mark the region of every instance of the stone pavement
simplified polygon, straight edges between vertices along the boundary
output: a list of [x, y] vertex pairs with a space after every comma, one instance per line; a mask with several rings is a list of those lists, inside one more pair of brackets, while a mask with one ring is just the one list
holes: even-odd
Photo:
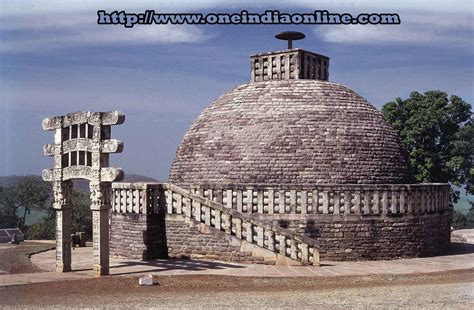
[[[397, 275], [423, 273], [427, 273], [474, 268], [474, 251], [467, 251], [467, 253], [454, 255], [386, 261], [340, 262], [322, 262], [322, 267], [296, 266], [279, 266], [254, 264], [250, 265], [213, 261], [166, 260], [160, 259], [146, 262], [136, 260], [112, 258], [110, 272], [114, 276], [122, 276], [141, 275], [150, 273], [156, 275], [215, 275], [269, 277], [291, 277], [352, 276], [384, 274], [392, 274]], [[41, 273], [0, 275], [0, 286], [21, 285], [25, 284], [88, 278], [92, 277], [92, 247], [74, 248], [72, 262], [73, 272], [65, 273], [54, 273], [55, 259], [55, 250], [49, 251], [33, 255], [31, 259], [34, 264], [46, 272]]]
[[453, 237], [457, 237], [459, 238], [465, 242], [472, 244], [474, 244], [474, 229], [464, 229], [460, 230], [457, 230], [452, 233]]

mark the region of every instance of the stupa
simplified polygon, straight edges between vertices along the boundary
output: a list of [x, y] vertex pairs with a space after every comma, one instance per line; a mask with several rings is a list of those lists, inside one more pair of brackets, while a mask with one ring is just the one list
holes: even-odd
[[255, 54], [250, 57], [250, 82], [237, 86], [210, 104], [191, 125], [179, 146], [166, 184], [113, 184], [111, 239], [111, 250], [114, 255], [151, 258], [163, 255], [238, 261], [279, 262], [283, 256], [293, 261], [315, 264], [321, 259], [332, 260], [371, 260], [434, 255], [445, 252], [450, 244], [450, 210], [448, 202], [448, 184], [415, 184], [406, 152], [398, 135], [377, 109], [354, 91], [342, 85], [329, 81], [329, 57], [294, 47], [292, 41], [304, 38], [301, 33], [286, 32], [276, 36], [289, 41], [287, 50]]

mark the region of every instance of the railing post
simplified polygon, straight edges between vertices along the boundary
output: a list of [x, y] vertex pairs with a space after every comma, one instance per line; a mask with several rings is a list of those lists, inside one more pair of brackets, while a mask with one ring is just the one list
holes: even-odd
[[388, 195], [387, 190], [384, 189], [382, 195], [382, 214], [384, 215], [388, 214]]
[[291, 189], [289, 192], [290, 194], [290, 213], [296, 213], [296, 201], [297, 199], [296, 190]]
[[170, 189], [166, 189], [168, 190], [165, 190], [166, 201], [167, 207], [167, 211], [169, 214], [173, 214], [172, 196], [173, 193], [172, 192]]
[[251, 223], [247, 223], [246, 228], [246, 241], [252, 244], [254, 243], [253, 240], [253, 228]]
[[209, 207], [208, 206], [204, 206], [204, 210], [205, 222], [206, 225], [211, 226], [211, 211]]
[[270, 251], [274, 252], [275, 250], [275, 235], [273, 231], [267, 231], [267, 246]]
[[351, 213], [351, 195], [349, 191], [344, 191], [344, 214], [347, 215]]
[[264, 247], [264, 228], [262, 227], [256, 227], [257, 235], [257, 245], [261, 247]]
[[247, 212], [249, 213], [253, 213], [253, 191], [252, 189], [248, 189], [247, 192]]
[[262, 189], [257, 189], [257, 212], [261, 214], [265, 213], [264, 212], [264, 206], [263, 208], [264, 202], [263, 203], [264, 198], [264, 194]]
[[370, 206], [370, 200], [369, 193], [368, 191], [364, 191], [363, 197], [363, 214], [365, 215], [369, 215], [371, 213]]
[[308, 245], [304, 244], [301, 244], [301, 260], [305, 263], [309, 263], [308, 250]]
[[270, 214], [274, 214], [274, 191], [271, 187], [271, 189], [268, 189], [268, 213]]
[[390, 212], [393, 214], [397, 214], [397, 204], [396, 189], [391, 188], [391, 203]]
[[320, 260], [319, 249], [315, 247], [312, 247], [313, 251], [312, 255], [313, 261], [313, 266], [319, 266], [320, 264]]
[[297, 245], [295, 240], [293, 239], [291, 239], [290, 244], [291, 244], [290, 247], [291, 245], [290, 252], [291, 250], [290, 255], [290, 257], [295, 260], [297, 260], [298, 256], [297, 258]]
[[287, 248], [286, 241], [286, 237], [282, 235], [279, 236], [280, 251], [280, 255], [285, 256], [287, 255], [286, 248]]
[[306, 190], [302, 190], [301, 193], [301, 210], [301, 214], [307, 214], [307, 192]]
[[285, 202], [286, 198], [284, 190], [279, 190], [279, 212], [280, 214], [284, 214], [285, 212]]
[[376, 190], [373, 193], [373, 213], [375, 214], [379, 214], [380, 210], [379, 201], [380, 201], [379, 192], [380, 191]]
[[340, 212], [340, 193], [339, 191], [335, 191], [334, 193], [334, 197], [333, 212], [335, 214], [339, 214]]
[[236, 192], [236, 201], [237, 211], [242, 213], [243, 211], [243, 193], [241, 189], [237, 189]]
[[400, 193], [399, 202], [400, 210], [400, 214], [405, 214], [406, 212], [405, 203], [406, 205], [406, 199], [405, 194], [406, 192], [404, 188], [400, 188], [399, 193]]
[[360, 193], [357, 189], [354, 194], [354, 214], [359, 215], [360, 215], [361, 212], [360, 208], [360, 204], [361, 200], [360, 197]]
[[240, 239], [242, 239], [243, 238], [242, 233], [242, 220], [239, 218], [234, 218], [235, 224], [236, 237]]
[[226, 193], [226, 204], [228, 209], [232, 209], [233, 205], [233, 191], [231, 190], [227, 190]]
[[221, 213], [222, 215], [221, 211], [217, 210], [214, 210], [215, 214], [214, 216], [215, 220], [214, 225], [216, 229], [220, 231], [221, 229], [222, 231], [221, 218]]

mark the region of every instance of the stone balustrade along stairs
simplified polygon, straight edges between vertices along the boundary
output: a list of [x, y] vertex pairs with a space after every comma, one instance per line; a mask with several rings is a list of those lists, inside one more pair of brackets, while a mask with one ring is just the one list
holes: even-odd
[[[112, 183], [112, 206], [113, 218], [117, 219], [117, 216], [134, 216], [147, 218], [166, 212], [171, 216], [176, 215], [182, 216], [211, 230], [220, 232], [241, 243], [241, 251], [246, 252], [250, 249], [260, 249], [264, 251], [255, 251], [257, 256], [271, 254], [277, 263], [297, 263], [305, 265], [319, 265], [319, 246], [318, 241], [279, 226], [268, 223], [214, 201], [210, 198], [203, 197], [200, 193], [194, 193], [170, 183]], [[112, 236], [112, 242], [122, 242], [125, 235]], [[143, 242], [147, 244], [150, 243], [144, 239], [142, 241], [136, 240], [132, 242]], [[144, 219], [143, 225], [147, 225], [148, 220]], [[115, 253], [120, 256], [125, 253]], [[150, 235], [146, 233], [148, 240]], [[131, 220], [134, 224], [136, 219]]]
[[319, 265], [319, 253], [317, 241], [313, 239], [297, 234], [290, 230], [255, 219], [248, 215], [225, 207], [221, 204], [215, 202], [208, 198], [203, 197], [170, 183], [161, 184], [166, 202], [166, 212], [169, 214], [180, 214], [188, 218], [241, 240], [269, 251], [275, 253], [278, 262], [278, 257], [285, 257], [298, 262], [304, 265]]

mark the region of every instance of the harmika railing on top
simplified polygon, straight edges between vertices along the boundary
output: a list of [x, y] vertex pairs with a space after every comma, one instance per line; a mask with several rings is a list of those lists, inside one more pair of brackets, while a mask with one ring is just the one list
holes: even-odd
[[138, 213], [147, 214], [161, 212], [165, 209], [170, 214], [180, 214], [233, 236], [237, 238], [300, 262], [304, 264], [319, 265], [319, 252], [316, 240], [299, 235], [289, 230], [254, 219], [247, 215], [232, 209], [226, 208], [221, 204], [171, 184], [131, 183], [113, 183], [112, 211], [120, 213]]
[[244, 213], [277, 214], [340, 214], [347, 215], [351, 214], [360, 215], [410, 214], [431, 213], [448, 210], [449, 184], [401, 184], [399, 185], [315, 185], [287, 186], [277, 185], [273, 186], [265, 185], [233, 185], [214, 187], [199, 186], [191, 187], [191, 192], [212, 200], [229, 208]]

